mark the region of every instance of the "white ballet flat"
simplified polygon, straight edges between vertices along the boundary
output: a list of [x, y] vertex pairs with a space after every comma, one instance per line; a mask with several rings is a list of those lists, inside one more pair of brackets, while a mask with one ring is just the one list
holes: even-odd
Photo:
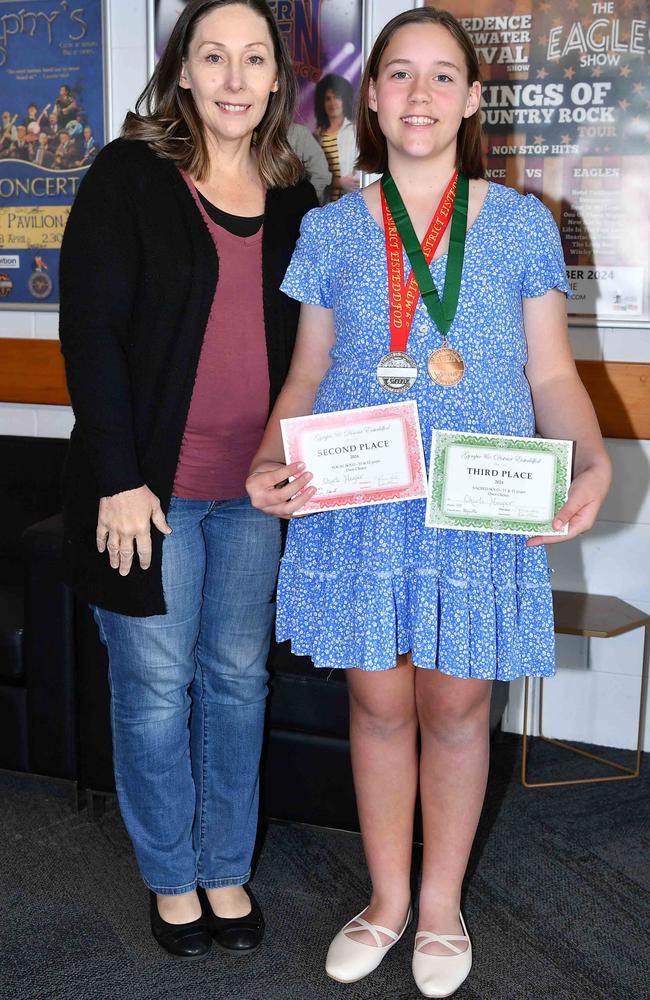
[[[464, 935], [442, 935], [425, 931], [416, 933], [412, 965], [413, 976], [416, 984], [423, 995], [432, 998], [447, 998], [455, 992], [468, 976], [472, 965], [472, 947], [463, 917], [461, 912], [460, 920]], [[440, 943], [449, 949], [450, 955], [434, 955], [423, 953], [421, 949], [433, 942]], [[455, 944], [451, 944], [455, 941], [468, 941], [468, 948], [463, 952]]]
[[[404, 925], [399, 933], [379, 925], [374, 925], [363, 919], [367, 906], [361, 913], [347, 923], [332, 941], [328, 950], [325, 967], [327, 975], [338, 982], [351, 983], [362, 979], [377, 968], [387, 953], [402, 937], [411, 919], [411, 908], [409, 908]], [[348, 935], [363, 931], [369, 932], [375, 944], [369, 944], [352, 938]], [[383, 934], [390, 939], [388, 944], [382, 945], [380, 934]]]

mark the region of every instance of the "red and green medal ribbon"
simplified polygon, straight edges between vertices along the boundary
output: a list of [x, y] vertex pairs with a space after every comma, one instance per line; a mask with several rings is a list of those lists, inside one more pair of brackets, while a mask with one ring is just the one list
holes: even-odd
[[[446, 337], [457, 312], [465, 250], [469, 193], [469, 180], [463, 173], [456, 172], [444, 193], [421, 246], [399, 191], [390, 173], [386, 170], [381, 181], [382, 209], [384, 220], [388, 273], [391, 339], [391, 354], [381, 361], [377, 374], [381, 385], [394, 391], [403, 391], [413, 384], [417, 375], [415, 363], [405, 352], [419, 290], [429, 315], [442, 336], [443, 346], [430, 355], [428, 365], [429, 374], [435, 383], [454, 386], [464, 375], [464, 363], [459, 354], [446, 346]], [[436, 288], [429, 268], [431, 261], [449, 223], [451, 214], [450, 241], [442, 301]], [[412, 270], [405, 287], [402, 248], [406, 251]], [[394, 378], [388, 378], [389, 369], [395, 365]], [[403, 384], [385, 384], [390, 381]]]

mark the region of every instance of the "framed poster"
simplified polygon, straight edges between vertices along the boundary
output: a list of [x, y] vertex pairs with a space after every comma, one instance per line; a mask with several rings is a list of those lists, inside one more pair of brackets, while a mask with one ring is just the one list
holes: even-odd
[[106, 128], [104, 41], [105, 17], [103, 0], [82, 0], [74, 5], [64, 0], [30, 0], [29, 5], [17, 0], [0, 0], [0, 307], [11, 309], [56, 309], [58, 305], [58, 259], [64, 227], [82, 177], [105, 142]]
[[[316, 123], [314, 108], [314, 89], [319, 80], [328, 73], [336, 73], [350, 82], [355, 94], [358, 93], [362, 68], [362, 0], [268, 0], [291, 54], [298, 81], [300, 92], [295, 120], [314, 130]], [[150, 46], [151, 70], [159, 57], [187, 0], [149, 0], [150, 20], [153, 24], [153, 35]]]
[[460, 19], [469, 32], [479, 54], [484, 87], [481, 114], [487, 138], [488, 177], [538, 195], [553, 212], [562, 237], [568, 277], [574, 296], [569, 302], [571, 325], [647, 327], [650, 317], [650, 187], [647, 180], [650, 167], [650, 4], [645, 0], [446, 0], [444, 6]]
[[[338, 140], [337, 153], [341, 174], [349, 177], [351, 185], [358, 186], [359, 178], [353, 167], [357, 152], [353, 122], [363, 65], [363, 0], [268, 0], [291, 55], [299, 87], [294, 125], [290, 134], [290, 141], [307, 166], [309, 147], [315, 144], [310, 132], [321, 142], [318, 130], [327, 129], [331, 122], [326, 111], [333, 96], [341, 102], [344, 128]], [[150, 31], [150, 71], [154, 67], [187, 0], [148, 0]], [[330, 177], [327, 163], [317, 147], [326, 179]], [[312, 177], [315, 187], [319, 190], [316, 180]], [[333, 196], [329, 190], [325, 198]]]
[[355, 98], [359, 90], [362, 68], [362, 3], [357, 0], [278, 0], [269, 4], [273, 9], [292, 57], [299, 84], [299, 95], [296, 120], [313, 130], [316, 126], [314, 99], [316, 85], [325, 75], [334, 74], [345, 79], [350, 84]]

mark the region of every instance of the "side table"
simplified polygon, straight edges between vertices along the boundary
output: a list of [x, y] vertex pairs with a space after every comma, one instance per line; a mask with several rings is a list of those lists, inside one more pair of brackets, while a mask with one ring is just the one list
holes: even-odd
[[525, 788], [535, 788], [632, 779], [639, 776], [643, 741], [645, 706], [648, 679], [650, 648], [650, 617], [639, 609], [613, 596], [585, 594], [576, 592], [558, 591], [553, 593], [555, 625], [555, 633], [585, 637], [608, 638], [640, 628], [645, 629], [644, 640], [635, 768], [631, 768], [575, 747], [563, 741], [543, 736], [543, 700], [544, 678], [539, 678], [539, 738], [546, 742], [601, 763], [622, 773], [602, 775], [597, 777], [539, 782], [528, 781], [528, 738], [529, 696], [532, 683], [536, 678], [526, 677], [524, 689], [524, 712], [522, 742], [521, 782]]

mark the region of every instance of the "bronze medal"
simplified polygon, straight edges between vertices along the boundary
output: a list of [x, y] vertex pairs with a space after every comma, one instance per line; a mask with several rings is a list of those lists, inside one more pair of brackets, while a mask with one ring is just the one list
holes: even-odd
[[411, 356], [404, 352], [391, 352], [382, 358], [377, 369], [377, 378], [381, 387], [392, 392], [407, 392], [414, 384], [418, 375], [417, 363]]
[[429, 356], [427, 366], [429, 375], [433, 382], [442, 386], [455, 386], [463, 379], [465, 372], [465, 364], [461, 355], [456, 351], [448, 347], [444, 346], [432, 352]]

